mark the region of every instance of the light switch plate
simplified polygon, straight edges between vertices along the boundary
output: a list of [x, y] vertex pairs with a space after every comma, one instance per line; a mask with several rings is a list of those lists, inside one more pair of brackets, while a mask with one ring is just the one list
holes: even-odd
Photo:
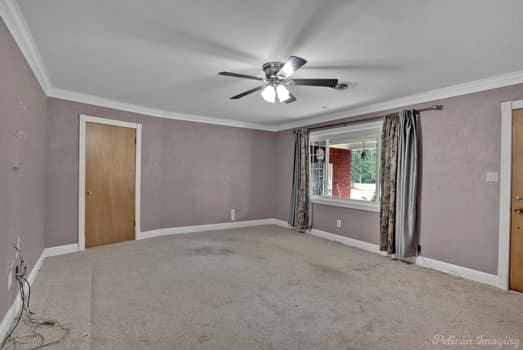
[[487, 172], [486, 175], [486, 182], [489, 183], [498, 183], [499, 179], [499, 175], [498, 172]]

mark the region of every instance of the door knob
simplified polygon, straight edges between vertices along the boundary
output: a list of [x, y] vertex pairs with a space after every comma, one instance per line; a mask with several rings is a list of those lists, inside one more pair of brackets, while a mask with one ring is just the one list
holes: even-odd
[[92, 195], [95, 194], [91, 191], [87, 191], [86, 194], [88, 195]]
[[523, 213], [523, 209], [518, 209], [520, 208], [514, 210], [514, 212], [518, 214], [519, 214]]
[[523, 201], [523, 196], [516, 195], [515, 198], [516, 201]]

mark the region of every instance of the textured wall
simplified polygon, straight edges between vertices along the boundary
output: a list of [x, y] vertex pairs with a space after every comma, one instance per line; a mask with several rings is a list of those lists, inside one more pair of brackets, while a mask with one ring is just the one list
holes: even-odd
[[[445, 104], [444, 110], [439, 112], [424, 112], [420, 118], [422, 143], [420, 210], [420, 242], [423, 256], [495, 274], [497, 270], [499, 185], [485, 182], [486, 171], [499, 171], [500, 141], [500, 102], [523, 99], [523, 84], [521, 84], [433, 102]], [[321, 205], [313, 205], [313, 224], [315, 228], [378, 244], [379, 213]], [[290, 181], [280, 180], [291, 176], [293, 135], [291, 131], [282, 131], [279, 136], [278, 181], [280, 194], [277, 214], [280, 219], [287, 219], [290, 188]], [[388, 111], [353, 118], [364, 119], [382, 116]], [[342, 228], [336, 228], [336, 219], [342, 219]], [[405, 106], [411, 108], [420, 106]]]
[[[14, 256], [13, 245], [19, 235], [23, 255], [30, 269], [42, 252], [44, 245], [45, 210], [46, 122], [46, 98], [31, 70], [3, 22], [0, 18], [0, 183], [0, 321], [12, 302], [16, 289], [15, 284], [9, 291], [7, 287], [7, 279], [8, 268]], [[20, 169], [17, 173], [10, 169], [16, 158], [20, 159]], [[22, 130], [24, 135], [19, 138], [16, 137], [18, 130]]]
[[49, 133], [48, 166], [47, 228], [46, 247], [77, 242], [78, 220], [78, 148], [79, 114], [142, 123], [142, 205], [141, 209], [142, 231], [181, 226], [230, 222], [230, 208], [236, 208], [236, 220], [248, 220], [274, 217], [273, 205], [276, 188], [274, 181], [276, 162], [277, 133], [149, 117], [131, 113], [50, 98], [48, 104]]

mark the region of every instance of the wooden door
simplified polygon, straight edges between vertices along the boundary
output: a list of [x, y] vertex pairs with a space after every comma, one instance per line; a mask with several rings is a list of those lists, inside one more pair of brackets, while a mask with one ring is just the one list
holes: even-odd
[[511, 224], [510, 253], [510, 289], [523, 292], [523, 109], [513, 111], [512, 149], [512, 185]]
[[136, 129], [88, 122], [86, 126], [85, 199], [85, 248], [135, 239], [135, 170], [136, 148]]

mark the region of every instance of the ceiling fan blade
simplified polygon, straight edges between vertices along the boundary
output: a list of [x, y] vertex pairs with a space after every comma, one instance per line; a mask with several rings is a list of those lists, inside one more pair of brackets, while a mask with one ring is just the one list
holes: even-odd
[[250, 94], [257, 91], [261, 90], [263, 87], [263, 85], [257, 87], [246, 91], [232, 97], [229, 99], [238, 99]]
[[286, 78], [290, 77], [290, 76], [308, 62], [307, 61], [307, 60], [297, 56], [291, 56], [277, 74], [280, 77]]
[[295, 85], [300, 86], [307, 86], [326, 87], [335, 88], [338, 84], [338, 79], [293, 79]]
[[290, 94], [290, 98], [288, 99], [283, 103], [288, 104], [295, 102], [296, 101], [296, 97], [291, 93]]
[[257, 77], [249, 75], [242, 74], [229, 72], [220, 72], [217, 74], [224, 76], [234, 77], [239, 78], [243, 78], [255, 80], [259, 80], [260, 81], [264, 79]]

